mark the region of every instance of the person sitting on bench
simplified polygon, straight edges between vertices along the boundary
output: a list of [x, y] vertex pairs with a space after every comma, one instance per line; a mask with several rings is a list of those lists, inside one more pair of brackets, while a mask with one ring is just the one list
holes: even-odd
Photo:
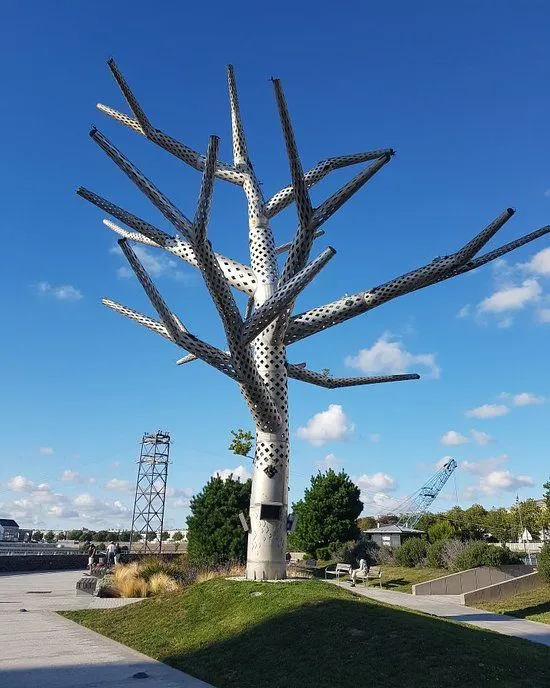
[[356, 583], [356, 579], [358, 574], [362, 577], [365, 577], [368, 573], [370, 568], [368, 564], [366, 559], [360, 559], [359, 568], [353, 570], [351, 574], [351, 587], [355, 587]]

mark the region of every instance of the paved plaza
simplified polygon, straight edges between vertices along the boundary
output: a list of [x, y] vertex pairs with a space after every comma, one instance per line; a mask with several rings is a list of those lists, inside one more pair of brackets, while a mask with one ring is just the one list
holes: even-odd
[[53, 572], [0, 575], [0, 685], [12, 688], [28, 688], [33, 685], [42, 688], [125, 688], [142, 684], [134, 676], [142, 671], [149, 678], [144, 684], [160, 688], [208, 688], [208, 684], [152, 659], [121, 644], [102, 636], [58, 615], [55, 611], [80, 609], [111, 608], [133, 603], [138, 600], [103, 599], [85, 595], [75, 596], [75, 584], [83, 574], [78, 571]]

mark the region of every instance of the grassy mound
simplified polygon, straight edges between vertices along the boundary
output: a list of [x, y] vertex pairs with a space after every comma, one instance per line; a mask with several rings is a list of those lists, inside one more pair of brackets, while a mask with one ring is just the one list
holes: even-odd
[[153, 657], [211, 683], [216, 687], [285, 688], [292, 686], [323, 688], [338, 686], [399, 688], [510, 687], [529, 688], [546, 685], [550, 670], [550, 651], [546, 647], [388, 606], [353, 596], [348, 591], [316, 580], [282, 584], [239, 582], [218, 579], [191, 586], [175, 597], [149, 599], [120, 609], [66, 612], [65, 616]]

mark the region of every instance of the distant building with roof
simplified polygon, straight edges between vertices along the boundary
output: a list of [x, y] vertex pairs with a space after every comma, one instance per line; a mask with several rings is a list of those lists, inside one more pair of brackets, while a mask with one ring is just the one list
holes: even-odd
[[379, 546], [384, 546], [394, 548], [398, 547], [407, 539], [411, 537], [420, 537], [425, 534], [425, 531], [398, 525], [392, 524], [362, 531], [362, 532], [368, 539], [373, 541]]

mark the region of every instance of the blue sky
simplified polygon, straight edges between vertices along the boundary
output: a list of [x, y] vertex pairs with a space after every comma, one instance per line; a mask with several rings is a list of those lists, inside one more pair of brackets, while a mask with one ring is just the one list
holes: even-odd
[[[299, 311], [368, 288], [457, 249], [509, 205], [519, 211], [490, 244], [491, 249], [550, 222], [550, 157], [547, 35], [550, 9], [542, 0], [523, 5], [506, 0], [495, 9], [490, 3], [345, 3], [335, 10], [326, 3], [278, 3], [277, 9], [250, 2], [195, 4], [96, 3], [3, 3], [0, 14], [2, 80], [5, 104], [0, 114], [4, 247], [1, 364], [3, 440], [0, 446], [0, 515], [15, 516], [23, 526], [128, 525], [139, 440], [143, 432], [167, 428], [173, 439], [168, 525], [184, 526], [189, 495], [200, 488], [214, 471], [252, 467], [227, 451], [230, 428], [252, 426], [236, 385], [200, 362], [178, 369], [179, 349], [100, 306], [103, 295], [150, 314], [151, 309], [135, 279], [128, 277], [113, 234], [102, 225], [102, 214], [73, 193], [82, 184], [167, 230], [169, 225], [86, 135], [92, 122], [188, 214], [192, 214], [200, 182], [198, 173], [97, 111], [97, 101], [128, 111], [105, 63], [113, 55], [155, 125], [201, 151], [212, 133], [221, 136], [221, 158], [230, 159], [230, 132], [224, 69], [229, 61], [235, 66], [251, 156], [267, 196], [289, 183], [289, 174], [269, 76], [282, 78], [305, 169], [328, 156], [393, 146], [398, 155], [328, 223], [315, 251], [333, 244], [339, 254], [299, 299]], [[516, 496], [539, 496], [548, 474], [549, 423], [550, 241], [547, 237], [508, 256], [506, 261], [405, 297], [289, 348], [289, 359], [341, 375], [409, 370], [423, 374], [422, 381], [331, 391], [291, 381], [291, 497], [297, 499], [317, 467], [338, 464], [360, 481], [368, 511], [375, 514], [418, 488], [445, 455], [455, 455], [461, 466], [438, 505], [510, 504]], [[223, 348], [222, 330], [198, 273], [151, 250], [145, 259], [166, 300], [198, 336]], [[216, 249], [241, 261], [247, 260], [245, 203], [239, 189], [217, 182], [210, 236]], [[278, 243], [291, 239], [297, 220], [291, 207], [272, 223]], [[355, 172], [355, 168], [336, 173], [311, 193], [316, 204]]]

